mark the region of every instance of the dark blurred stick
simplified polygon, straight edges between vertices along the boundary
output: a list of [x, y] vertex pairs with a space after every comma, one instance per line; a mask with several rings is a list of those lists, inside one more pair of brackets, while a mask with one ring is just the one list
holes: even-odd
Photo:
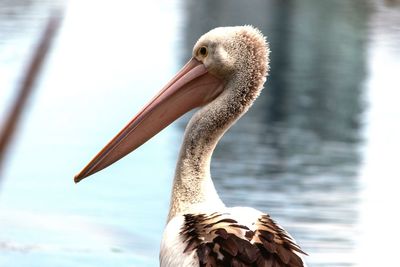
[[35, 82], [44, 62], [55, 35], [60, 25], [62, 18], [61, 12], [56, 11], [52, 14], [42, 35], [39, 40], [38, 45], [27, 67], [25, 74], [22, 78], [15, 101], [10, 110], [2, 129], [0, 131], [0, 180], [1, 178], [1, 173], [3, 164], [7, 153], [7, 149], [10, 144], [22, 112], [26, 105], [27, 100], [30, 96], [34, 88]]

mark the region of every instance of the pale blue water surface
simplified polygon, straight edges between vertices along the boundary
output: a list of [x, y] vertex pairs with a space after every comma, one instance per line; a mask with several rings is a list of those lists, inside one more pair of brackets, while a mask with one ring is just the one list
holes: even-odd
[[399, 218], [397, 205], [400, 201], [398, 159], [400, 128], [399, 84], [400, 62], [400, 3], [396, 1], [259, 1], [114, 1], [73, 0], [67, 3], [46, 0], [0, 2], [0, 119], [3, 120], [13, 98], [21, 73], [52, 7], [66, 6], [65, 19], [11, 147], [2, 174], [0, 197], [0, 266], [157, 266], [160, 241], [168, 210], [171, 183], [179, 147], [188, 116], [173, 124], [139, 149], [116, 164], [77, 185], [73, 184], [73, 177], [102, 147], [172, 76], [189, 58], [193, 44], [201, 34], [216, 26], [254, 24], [266, 34], [271, 45], [271, 72], [264, 91], [251, 111], [232, 128], [222, 140], [213, 157], [212, 172], [218, 190], [227, 205], [252, 206], [269, 213], [295, 237], [304, 250], [311, 255], [306, 259], [310, 266], [395, 266], [397, 262], [397, 247]]

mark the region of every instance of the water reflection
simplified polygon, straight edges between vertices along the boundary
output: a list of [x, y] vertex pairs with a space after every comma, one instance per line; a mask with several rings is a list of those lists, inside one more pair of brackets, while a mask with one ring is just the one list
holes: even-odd
[[[397, 1], [325, 1], [309, 0], [201, 1], [147, 2], [86, 0], [71, 1], [54, 57], [48, 64], [19, 136], [18, 145], [10, 154], [0, 198], [0, 266], [157, 266], [159, 243], [167, 214], [171, 180], [183, 130], [188, 117], [165, 130], [129, 157], [78, 186], [73, 185], [72, 176], [154, 94], [189, 57], [193, 44], [199, 36], [213, 27], [223, 25], [254, 24], [268, 36], [271, 47], [271, 71], [266, 89], [251, 110], [223, 138], [214, 155], [212, 170], [219, 191], [227, 204], [252, 206], [268, 212], [289, 230], [309, 254], [309, 266], [384, 266], [395, 263], [397, 245], [389, 242], [395, 239], [399, 222], [393, 215], [399, 200], [396, 181], [399, 140], [398, 71], [400, 67], [400, 10]], [[23, 63], [54, 2], [46, 0], [27, 1], [4, 1], [0, 3], [0, 109], [5, 110]], [[160, 51], [160, 43], [163, 51], [157, 55], [160, 64], [154, 64], [152, 51]], [[389, 263], [382, 264], [382, 253]]]
[[366, 37], [368, 10], [364, 2], [358, 1], [259, 1], [251, 5], [241, 1], [216, 1], [200, 2], [190, 1], [187, 5], [187, 27], [185, 33], [189, 52], [196, 37], [215, 26], [252, 24], [260, 28], [268, 37], [271, 47], [271, 70], [266, 89], [251, 110], [222, 140], [214, 156], [213, 175], [222, 198], [230, 205], [251, 205], [268, 212], [286, 226], [295, 235], [306, 251], [313, 255], [309, 259], [310, 266], [346, 266], [354, 248], [355, 227], [358, 215], [358, 193], [359, 183], [357, 175], [360, 162], [360, 121], [363, 109], [363, 82], [365, 78]]

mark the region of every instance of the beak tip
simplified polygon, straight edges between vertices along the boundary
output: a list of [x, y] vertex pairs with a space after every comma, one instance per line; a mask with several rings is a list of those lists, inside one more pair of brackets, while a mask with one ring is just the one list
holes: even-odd
[[81, 176], [81, 174], [78, 174], [74, 176], [74, 180], [75, 184], [79, 183], [84, 177]]

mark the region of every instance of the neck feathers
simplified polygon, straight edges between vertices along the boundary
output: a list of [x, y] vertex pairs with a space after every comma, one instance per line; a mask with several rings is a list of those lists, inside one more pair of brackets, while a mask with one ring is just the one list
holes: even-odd
[[211, 178], [210, 169], [210, 165], [212, 154], [218, 142], [225, 132], [246, 112], [253, 101], [241, 101], [236, 94], [232, 94], [232, 90], [225, 90], [219, 97], [204, 107], [195, 114], [190, 121], [186, 129], [176, 169], [173, 187], [169, 217], [169, 219], [173, 218], [176, 214], [192, 211], [197, 208], [202, 209], [209, 207], [216, 208], [224, 206], [217, 193]]

